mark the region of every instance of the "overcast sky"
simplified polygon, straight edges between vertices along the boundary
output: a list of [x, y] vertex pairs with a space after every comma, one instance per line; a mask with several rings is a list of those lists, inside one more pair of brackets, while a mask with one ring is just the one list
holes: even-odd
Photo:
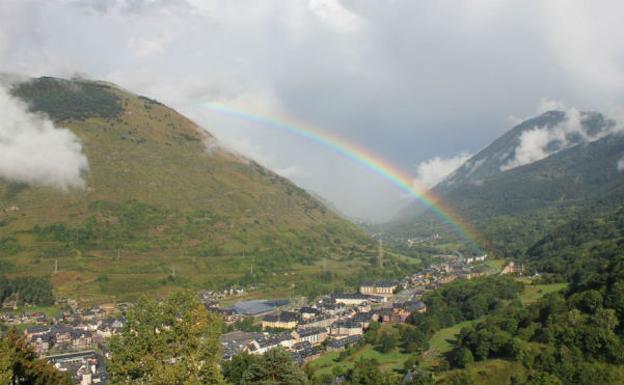
[[387, 219], [406, 202], [403, 191], [361, 166], [324, 147], [275, 128], [266, 127], [218, 114], [204, 106], [215, 101], [268, 116], [286, 115], [340, 135], [368, 149], [430, 185], [492, 141], [521, 118], [531, 117], [542, 100], [555, 100], [588, 111], [615, 108], [624, 95], [624, 1], [543, 0], [527, 1], [397, 0], [88, 0], [56, 1], [0, 0], [0, 71], [29, 75], [81, 76], [112, 81], [125, 88], [160, 100], [191, 117], [226, 144], [326, 198], [347, 214], [368, 219]]

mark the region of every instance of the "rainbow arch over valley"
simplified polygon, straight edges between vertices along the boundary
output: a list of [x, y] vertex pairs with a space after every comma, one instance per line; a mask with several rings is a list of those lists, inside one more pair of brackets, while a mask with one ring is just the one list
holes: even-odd
[[482, 251], [481, 245], [485, 242], [484, 238], [469, 221], [464, 218], [440, 197], [396, 166], [364, 147], [330, 132], [286, 116], [270, 117], [235, 108], [224, 104], [211, 102], [202, 104], [203, 107], [220, 114], [247, 121], [264, 126], [279, 129], [322, 145], [361, 165], [389, 181], [417, 200], [432, 212], [458, 235], [466, 240], [478, 251]]

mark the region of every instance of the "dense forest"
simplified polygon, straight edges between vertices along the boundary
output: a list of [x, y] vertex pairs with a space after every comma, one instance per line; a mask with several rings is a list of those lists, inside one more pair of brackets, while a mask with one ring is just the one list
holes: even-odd
[[523, 290], [523, 285], [511, 278], [495, 276], [470, 281], [464, 280], [457, 280], [425, 296], [423, 300], [427, 305], [427, 313], [413, 313], [408, 321], [429, 336], [438, 330], [466, 320], [474, 320], [499, 309], [510, 301], [517, 300], [519, 293]]
[[475, 361], [497, 358], [521, 362], [528, 372], [528, 377], [513, 379], [518, 384], [574, 384], [578, 385], [609, 384], [621, 384], [624, 380], [622, 368], [624, 361], [624, 298], [624, 249], [622, 245], [623, 211], [619, 210], [611, 215], [572, 222], [558, 229], [532, 247], [529, 262], [533, 269], [546, 272], [545, 279], [564, 279], [570, 284], [566, 291], [548, 294], [536, 303], [526, 307], [517, 302], [507, 304], [473, 326], [462, 330], [447, 358], [452, 367], [463, 368]]
[[54, 304], [54, 297], [52, 285], [48, 278], [40, 277], [33, 277], [28, 276], [11, 279], [0, 277], [0, 304], [8, 298], [14, 297], [18, 301], [18, 305], [26, 304], [41, 305], [45, 306]]

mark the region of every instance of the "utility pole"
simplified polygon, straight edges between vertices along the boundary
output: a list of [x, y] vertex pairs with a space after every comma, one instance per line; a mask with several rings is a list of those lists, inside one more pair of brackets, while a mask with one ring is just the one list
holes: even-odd
[[378, 266], [381, 268], [383, 268], [383, 259], [384, 255], [383, 246], [383, 240], [380, 238], [378, 242]]
[[55, 259], [54, 274], [57, 274], [58, 272], [58, 259]]
[[172, 267], [172, 277], [175, 278], [176, 276], [176, 271], [175, 264], [173, 264]]

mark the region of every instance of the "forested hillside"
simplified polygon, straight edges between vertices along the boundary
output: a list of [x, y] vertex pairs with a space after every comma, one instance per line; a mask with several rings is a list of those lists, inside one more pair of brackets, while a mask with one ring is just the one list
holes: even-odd
[[620, 384], [624, 379], [624, 345], [622, 320], [624, 316], [624, 259], [622, 209], [610, 217], [589, 219], [583, 224], [576, 222], [563, 226], [531, 248], [530, 267], [555, 275], [545, 277], [551, 280], [559, 278], [567, 280], [570, 286], [566, 291], [549, 294], [535, 304], [524, 306], [518, 302], [509, 304], [472, 327], [462, 330], [448, 359], [453, 367], [464, 368], [475, 362], [491, 359], [501, 359], [520, 362], [527, 371], [514, 378], [516, 384], [573, 384], [577, 385], [610, 384]]
[[[608, 212], [620, 203], [624, 192], [624, 175], [618, 167], [618, 163], [624, 154], [624, 135], [610, 129], [615, 123], [596, 113], [587, 113], [581, 121], [585, 130], [583, 135], [593, 135], [594, 140], [584, 141], [581, 134], [571, 135], [563, 147], [560, 139], [552, 139], [553, 153], [543, 159], [511, 168], [505, 168], [513, 158], [514, 150], [519, 144], [522, 133], [540, 129], [568, 129], [563, 112], [549, 112], [537, 118], [528, 120], [514, 128], [468, 161], [447, 179], [432, 190], [439, 195], [462, 216], [470, 220], [483, 235], [484, 245], [493, 255], [505, 257], [516, 257], [524, 255], [529, 247], [554, 229], [572, 220], [583, 220], [589, 213]], [[385, 227], [387, 233], [406, 237], [415, 235], [426, 236], [436, 232], [443, 232], [446, 239], [455, 237], [435, 221], [432, 212], [420, 212], [409, 209], [401, 218]]]

